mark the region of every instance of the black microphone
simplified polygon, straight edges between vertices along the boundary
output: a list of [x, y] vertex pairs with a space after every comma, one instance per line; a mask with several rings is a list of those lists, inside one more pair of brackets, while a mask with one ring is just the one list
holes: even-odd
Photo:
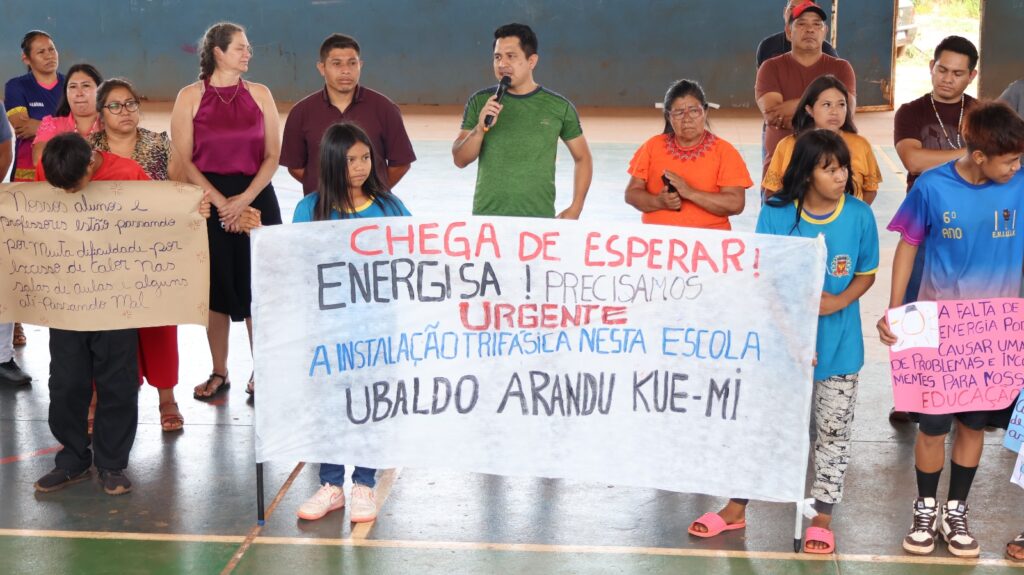
[[[510, 76], [505, 75], [500, 79], [498, 87], [495, 92], [496, 102], [500, 103], [508, 89], [511, 82]], [[484, 119], [484, 132], [488, 131], [495, 120], [495, 116], [492, 114], [487, 114]]]

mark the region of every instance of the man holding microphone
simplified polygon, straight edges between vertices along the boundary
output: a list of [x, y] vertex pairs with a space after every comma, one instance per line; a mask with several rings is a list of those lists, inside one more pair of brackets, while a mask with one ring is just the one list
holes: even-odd
[[558, 218], [579, 219], [592, 178], [593, 168], [591, 153], [584, 137], [577, 112], [573, 104], [560, 95], [542, 87], [534, 81], [533, 72], [538, 60], [536, 35], [529, 26], [514, 23], [499, 27], [495, 32], [493, 63], [496, 79], [509, 78], [507, 91], [499, 101], [496, 87], [484, 89], [474, 94], [466, 104], [461, 130], [451, 149], [455, 165], [462, 169], [479, 159], [479, 165], [472, 214], [555, 218], [555, 164], [558, 140], [564, 141], [575, 163], [573, 197], [570, 207], [557, 214]]

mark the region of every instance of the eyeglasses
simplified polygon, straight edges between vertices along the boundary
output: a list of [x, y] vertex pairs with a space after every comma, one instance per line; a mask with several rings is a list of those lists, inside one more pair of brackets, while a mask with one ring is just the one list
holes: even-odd
[[122, 114], [125, 110], [130, 113], [138, 111], [140, 105], [138, 101], [134, 100], [130, 100], [123, 102], [112, 102], [102, 107], [108, 110], [113, 114], [118, 115]]
[[705, 111], [703, 107], [690, 107], [688, 108], [684, 108], [672, 110], [669, 111], [669, 115], [674, 119], [681, 119], [685, 116], [691, 119], [696, 119], [703, 115]]

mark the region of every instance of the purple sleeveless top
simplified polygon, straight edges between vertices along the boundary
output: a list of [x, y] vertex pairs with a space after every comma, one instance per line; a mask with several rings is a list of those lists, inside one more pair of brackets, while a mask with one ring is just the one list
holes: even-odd
[[265, 136], [263, 114], [243, 81], [236, 91], [235, 87], [218, 88], [210, 86], [208, 80], [204, 80], [204, 91], [196, 114], [193, 120], [193, 162], [200, 171], [225, 175], [256, 175], [263, 161], [265, 148]]

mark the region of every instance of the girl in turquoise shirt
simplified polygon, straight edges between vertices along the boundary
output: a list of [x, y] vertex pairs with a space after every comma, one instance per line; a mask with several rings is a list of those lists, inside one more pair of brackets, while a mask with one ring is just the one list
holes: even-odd
[[[299, 202], [294, 212], [293, 223], [316, 221], [410, 215], [401, 201], [388, 190], [378, 178], [373, 167], [375, 157], [369, 137], [360, 127], [350, 123], [337, 123], [327, 129], [320, 143], [320, 169], [318, 191], [308, 195]], [[334, 510], [345, 507], [343, 487], [345, 476], [345, 466], [321, 462], [319, 474], [321, 488], [298, 508], [297, 517], [307, 520], [317, 520]], [[350, 518], [353, 523], [374, 521], [377, 514], [374, 492], [376, 469], [356, 467], [354, 471]]]

